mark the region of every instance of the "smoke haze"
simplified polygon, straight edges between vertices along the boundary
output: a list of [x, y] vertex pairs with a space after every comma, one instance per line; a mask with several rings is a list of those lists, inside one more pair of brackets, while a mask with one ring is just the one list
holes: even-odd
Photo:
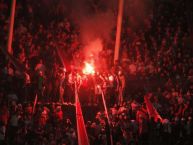
[[[104, 3], [104, 1], [102, 1], [101, 6], [100, 4], [100, 0], [99, 1], [97, 5], [95, 5], [87, 0], [82, 0], [78, 1], [74, 0], [74, 3], [72, 0], [71, 11], [71, 16], [75, 23], [76, 24], [78, 25], [80, 34], [80, 38], [82, 43], [85, 47], [83, 48], [86, 56], [91, 55], [89, 54], [94, 53], [96, 56], [103, 48], [103, 41], [109, 41], [110, 39], [110, 34], [112, 30], [116, 23], [116, 19], [115, 15], [113, 11], [113, 4], [109, 5], [108, 1]], [[97, 7], [98, 4], [100, 7]]]
[[[79, 29], [80, 35], [80, 39], [84, 47], [84, 51], [89, 53], [93, 51], [98, 52], [103, 48], [103, 41], [108, 42], [111, 38], [112, 29], [116, 27], [118, 6], [118, 0], [56, 0], [40, 0], [43, 6], [42, 9], [52, 10], [52, 11], [60, 13], [66, 13], [67, 17], [68, 18], [72, 19], [75, 24]], [[133, 31], [139, 29], [144, 26], [144, 19], [146, 19], [152, 10], [151, 5], [152, 7], [152, 0], [124, 0], [124, 18], [128, 19], [123, 19], [123, 24], [126, 20]], [[96, 43], [97, 47], [88, 48], [91, 44], [93, 46], [93, 41]], [[98, 49], [96, 50], [89, 50], [91, 49]], [[64, 17], [65, 19], [65, 14]]]

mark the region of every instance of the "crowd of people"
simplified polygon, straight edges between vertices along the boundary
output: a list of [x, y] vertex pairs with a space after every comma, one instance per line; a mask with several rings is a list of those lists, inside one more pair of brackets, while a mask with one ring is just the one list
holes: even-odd
[[[131, 16], [123, 18], [123, 27], [121, 41], [121, 49], [120, 60], [113, 63], [113, 48], [103, 48], [99, 54], [101, 62], [102, 70], [96, 70], [94, 75], [86, 76], [85, 82], [82, 78], [82, 86], [79, 93], [85, 119], [86, 127], [90, 144], [102, 145], [109, 144], [112, 136], [113, 144], [120, 145], [189, 145], [193, 142], [192, 138], [193, 94], [192, 89], [193, 73], [192, 66], [193, 62], [191, 41], [188, 41], [192, 35], [192, 31], [189, 23], [192, 18], [191, 5], [188, 1], [179, 0], [174, 2], [173, 0], [165, 1], [158, 0], [154, 3], [152, 12], [148, 17], [144, 18], [144, 27], [136, 29], [132, 24], [136, 24]], [[5, 52], [9, 25], [9, 14], [11, 3], [4, 0], [0, 0], [0, 27], [2, 31], [0, 33], [0, 71], [0, 144], [5, 145], [10, 145], [14, 144], [23, 145], [73, 145], [78, 143], [78, 138], [76, 128], [76, 124], [74, 100], [74, 83], [72, 78], [79, 75], [85, 78], [79, 68], [76, 68], [75, 64], [83, 63], [84, 59], [82, 50], [83, 46], [79, 38], [79, 28], [66, 13], [65, 10], [61, 12], [61, 4], [54, 7], [54, 14], [52, 9], [47, 13], [41, 10], [41, 6], [34, 2], [30, 1], [17, 1], [15, 18], [13, 42], [12, 47], [13, 51], [11, 56]], [[143, 96], [147, 96], [163, 119], [156, 120], [149, 115], [145, 101]], [[97, 90], [99, 85], [102, 89], [106, 97], [110, 122], [107, 121], [101, 98], [101, 90]], [[44, 18], [44, 14], [49, 15], [49, 19]], [[132, 85], [133, 79], [136, 85]], [[86, 111], [84, 107], [90, 107]], [[96, 7], [98, 3], [93, 3]], [[114, 38], [112, 35], [112, 42]]]

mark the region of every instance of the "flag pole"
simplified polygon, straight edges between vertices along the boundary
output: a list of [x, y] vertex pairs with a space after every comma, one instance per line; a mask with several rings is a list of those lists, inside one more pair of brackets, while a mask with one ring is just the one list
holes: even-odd
[[14, 22], [15, 12], [16, 4], [16, 0], [12, 0], [12, 4], [10, 14], [9, 29], [8, 39], [7, 44], [7, 49], [8, 53], [12, 54], [13, 52], [12, 47], [13, 33]]
[[[103, 106], [104, 104], [105, 113], [107, 120], [107, 121], [110, 127], [111, 122], [110, 124], [110, 119], [108, 113], [107, 107], [104, 95], [102, 88], [100, 86], [102, 96]], [[110, 141], [111, 145], [113, 145], [113, 140], [111, 130], [110, 131]]]
[[79, 100], [78, 95], [78, 94], [77, 79], [76, 81], [75, 79], [75, 98], [76, 114], [76, 119], [77, 127], [78, 141], [78, 145], [90, 145], [89, 142], [89, 141], [85, 125], [84, 120], [82, 113], [82, 111]]
[[36, 94], [33, 105], [33, 109], [32, 112], [34, 115], [36, 107], [36, 106], [38, 99], [38, 98], [37, 94]]
[[114, 57], [114, 62], [119, 59], [120, 44], [121, 36], [122, 21], [123, 14], [124, 0], [118, 0], [119, 2], [118, 14], [117, 19], [117, 23], [116, 38], [115, 44]]

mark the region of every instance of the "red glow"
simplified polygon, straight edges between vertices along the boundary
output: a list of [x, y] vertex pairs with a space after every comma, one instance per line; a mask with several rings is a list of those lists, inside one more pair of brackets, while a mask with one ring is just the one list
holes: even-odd
[[95, 72], [94, 67], [90, 64], [86, 62], [85, 61], [85, 66], [83, 70], [83, 74], [89, 75], [90, 74], [94, 74]]

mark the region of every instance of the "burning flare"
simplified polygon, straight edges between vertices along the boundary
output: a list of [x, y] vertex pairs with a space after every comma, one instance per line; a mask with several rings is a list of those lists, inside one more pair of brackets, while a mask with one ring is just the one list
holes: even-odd
[[90, 64], [86, 62], [85, 61], [85, 66], [82, 72], [83, 72], [83, 74], [89, 75], [90, 74], [94, 74], [95, 72], [94, 67]]

